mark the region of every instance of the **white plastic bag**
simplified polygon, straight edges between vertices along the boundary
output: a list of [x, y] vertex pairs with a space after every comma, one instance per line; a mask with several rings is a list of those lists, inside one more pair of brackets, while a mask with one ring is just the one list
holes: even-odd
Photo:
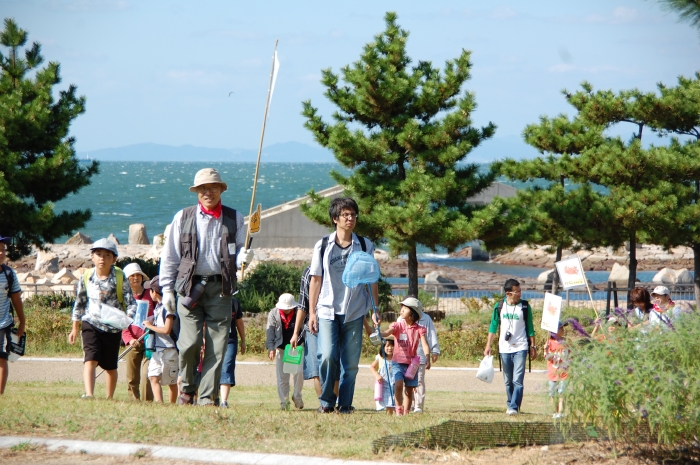
[[126, 313], [123, 311], [114, 307], [101, 303], [100, 306], [100, 319], [102, 323], [121, 330], [125, 329], [133, 322], [132, 318], [128, 317]]
[[487, 383], [491, 383], [494, 377], [493, 356], [489, 355], [490, 356], [485, 356], [481, 363], [476, 375], [478, 379]]

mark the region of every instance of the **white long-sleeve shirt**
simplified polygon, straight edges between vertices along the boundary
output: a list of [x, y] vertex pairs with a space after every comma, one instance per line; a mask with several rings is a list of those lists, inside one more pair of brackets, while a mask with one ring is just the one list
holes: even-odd
[[[220, 247], [223, 224], [223, 214], [217, 219], [202, 212], [200, 207], [197, 207], [196, 216], [196, 223], [198, 243], [198, 255], [194, 275], [215, 275], [221, 273], [220, 252]], [[173, 290], [177, 274], [177, 270], [181, 260], [180, 243], [181, 232], [180, 228], [183, 210], [179, 210], [175, 215], [171, 225], [170, 231], [161, 253], [161, 259], [159, 281], [164, 291]], [[244, 248], [246, 231], [244, 225], [244, 216], [237, 210], [236, 215], [237, 232], [235, 240], [237, 252]]]

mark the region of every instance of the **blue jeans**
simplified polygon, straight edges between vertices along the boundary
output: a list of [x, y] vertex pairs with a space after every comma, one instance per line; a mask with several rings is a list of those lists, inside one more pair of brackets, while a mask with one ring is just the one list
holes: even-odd
[[220, 380], [220, 384], [224, 384], [234, 386], [236, 385], [235, 380], [235, 373], [236, 359], [238, 344], [238, 340], [230, 338], [229, 339], [222, 367], [222, 372]]
[[519, 411], [522, 402], [523, 392], [523, 382], [527, 357], [527, 350], [519, 351], [520, 352], [500, 354], [507, 397], [507, 408]]
[[[322, 408], [334, 408], [337, 400], [339, 411], [349, 411], [353, 400], [356, 378], [362, 346], [363, 322], [362, 317], [345, 324], [345, 315], [336, 315], [334, 320], [319, 319], [318, 328], [319, 379], [323, 390], [319, 398]], [[339, 379], [339, 390], [337, 399], [333, 389], [335, 381]]]
[[303, 363], [303, 370], [304, 380], [308, 380], [319, 376], [318, 361], [317, 339], [318, 337], [309, 330], [305, 330], [304, 356]]

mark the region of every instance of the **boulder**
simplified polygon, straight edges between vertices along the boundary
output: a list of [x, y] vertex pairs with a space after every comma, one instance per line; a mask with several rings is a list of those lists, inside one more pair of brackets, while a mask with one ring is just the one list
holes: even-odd
[[432, 271], [425, 276], [424, 283], [427, 285], [440, 285], [438, 286], [428, 286], [426, 290], [430, 291], [434, 291], [436, 288], [440, 291], [451, 290], [457, 290], [458, 286], [456, 285], [454, 280], [444, 275], [439, 271]]
[[141, 244], [146, 245], [150, 244], [147, 234], [146, 229], [146, 225], [138, 223], [136, 224], [130, 224], [129, 229], [128, 244]]
[[38, 251], [36, 260], [35, 271], [39, 271], [44, 273], [48, 272], [55, 273], [59, 271], [58, 264], [58, 255], [50, 251], [46, 252], [42, 251]]
[[37, 275], [30, 272], [28, 273], [23, 273], [17, 274], [18, 280], [21, 283], [28, 283], [32, 284], [36, 283], [38, 277]]
[[552, 287], [553, 280], [556, 272], [554, 269], [550, 269], [539, 274], [537, 278], [537, 288], [543, 290], [547, 291], [551, 291]]
[[652, 283], [662, 285], [672, 285], [676, 283], [676, 273], [674, 269], [668, 268], [662, 268], [652, 279]]
[[690, 273], [687, 268], [681, 268], [683, 269], [675, 270], [676, 280], [675, 284], [693, 284], [693, 279]]
[[629, 269], [627, 266], [616, 263], [613, 266], [607, 281], [610, 282], [615, 282], [617, 287], [626, 287], [628, 282], [629, 274]]
[[165, 236], [162, 234], [156, 234], [153, 239], [153, 243], [154, 247], [162, 247], [165, 243]]
[[54, 276], [52, 281], [56, 284], [71, 284], [78, 280], [75, 275], [70, 271], [66, 268], [63, 268]]
[[90, 237], [80, 232], [75, 232], [77, 233], [67, 240], [65, 244], [69, 245], [73, 245], [92, 244], [93, 242]]
[[113, 242], [117, 245], [120, 245], [120, 242], [112, 232], [107, 238], [109, 240]]

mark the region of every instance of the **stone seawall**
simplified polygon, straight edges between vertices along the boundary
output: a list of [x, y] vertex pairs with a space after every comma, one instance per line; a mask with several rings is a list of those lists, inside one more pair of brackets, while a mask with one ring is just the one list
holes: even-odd
[[[675, 269], [684, 268], [693, 269], [694, 261], [694, 255], [692, 249], [685, 247], [673, 248], [667, 251], [657, 245], [643, 245], [637, 249], [638, 271], [655, 271], [666, 267]], [[493, 258], [493, 262], [506, 265], [516, 265], [540, 267], [549, 269], [554, 268], [555, 254], [546, 252], [543, 247], [518, 246], [511, 252], [499, 255]], [[610, 248], [601, 248], [590, 251], [579, 251], [578, 254], [586, 271], [610, 271], [615, 263], [628, 266], [629, 262], [628, 252], [624, 248], [617, 250]], [[563, 254], [564, 258], [577, 253], [567, 249]]]

